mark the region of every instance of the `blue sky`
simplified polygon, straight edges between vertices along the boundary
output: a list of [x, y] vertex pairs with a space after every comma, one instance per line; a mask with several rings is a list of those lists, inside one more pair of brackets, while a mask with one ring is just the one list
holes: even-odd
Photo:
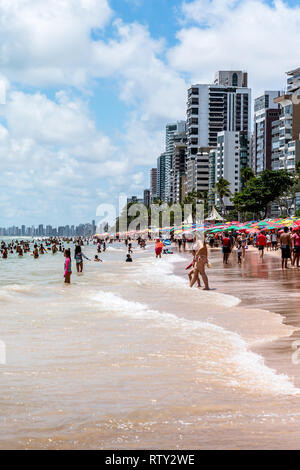
[[141, 195], [143, 190], [149, 186], [149, 171], [164, 148], [164, 129], [167, 122], [185, 118], [186, 91], [191, 82], [211, 82], [217, 70], [233, 68], [248, 71], [253, 98], [266, 89], [281, 89], [285, 87], [285, 71], [299, 66], [300, 22], [299, 0], [264, 2], [260, 0], [82, 0], [51, 1], [35, 0], [17, 0], [0, 4], [0, 85], [6, 87], [6, 104], [0, 105], [0, 145], [1, 171], [0, 226], [47, 223], [54, 225], [75, 224], [95, 219], [98, 205], [116, 202], [120, 193]]

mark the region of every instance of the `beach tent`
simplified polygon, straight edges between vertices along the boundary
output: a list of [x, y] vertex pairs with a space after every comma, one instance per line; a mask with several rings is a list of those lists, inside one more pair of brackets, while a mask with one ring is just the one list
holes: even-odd
[[215, 207], [214, 206], [209, 216], [205, 220], [205, 222], [209, 222], [213, 223], [220, 222], [224, 221], [223, 217], [218, 213]]

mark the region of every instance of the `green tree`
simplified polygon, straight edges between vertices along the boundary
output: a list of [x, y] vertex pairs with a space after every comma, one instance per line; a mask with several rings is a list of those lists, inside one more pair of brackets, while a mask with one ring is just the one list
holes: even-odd
[[241, 175], [242, 185], [244, 186], [250, 179], [255, 178], [255, 174], [251, 167], [247, 167], [242, 169], [241, 170]]
[[226, 180], [222, 176], [216, 184], [214, 189], [215, 193], [219, 196], [220, 200], [221, 208], [223, 217], [225, 214], [226, 210], [224, 202], [224, 198], [232, 196], [232, 194], [230, 190], [230, 184], [231, 183]]
[[236, 209], [241, 212], [250, 212], [257, 215], [264, 214], [264, 217], [266, 217], [271, 203], [281, 197], [294, 187], [296, 181], [295, 176], [290, 174], [288, 171], [284, 170], [275, 171], [265, 170], [257, 177], [253, 177], [248, 180], [241, 192], [235, 194], [233, 198], [233, 202]]

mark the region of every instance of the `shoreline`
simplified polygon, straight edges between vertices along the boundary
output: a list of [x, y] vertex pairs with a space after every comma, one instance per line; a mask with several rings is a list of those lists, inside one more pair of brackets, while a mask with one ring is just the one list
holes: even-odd
[[[250, 276], [242, 275], [240, 279], [241, 289], [235, 289], [233, 294], [231, 289], [227, 287], [226, 272], [239, 269], [234, 251], [230, 257], [229, 266], [224, 267], [221, 258], [221, 249], [209, 249], [209, 260], [213, 261], [212, 268], [206, 270], [210, 285], [216, 293], [236, 296], [241, 302], [231, 309], [237, 312], [235, 324], [226, 326], [230, 331], [238, 333], [247, 343], [249, 350], [260, 355], [269, 368], [275, 370], [277, 374], [287, 375], [296, 388], [300, 388], [300, 367], [292, 363], [293, 350], [292, 343], [300, 340], [300, 317], [298, 317], [294, 306], [287, 306], [284, 312], [281, 305], [274, 309], [274, 303], [268, 302], [262, 305], [258, 299], [263, 293], [256, 290], [256, 300], [249, 301], [249, 292], [245, 296], [245, 289], [241, 282], [249, 283], [250, 289], [253, 281]], [[278, 278], [277, 289], [281, 283], [286, 284], [286, 277], [297, 273], [298, 269], [289, 269], [288, 272], [281, 269], [280, 250], [265, 252], [266, 258], [261, 262], [258, 252], [255, 247], [250, 247], [246, 254], [251, 260], [258, 268], [260, 263], [264, 263], [269, 259], [272, 260], [272, 266], [276, 261], [281, 274]], [[262, 337], [253, 339], [244, 328], [245, 319], [243, 316], [251, 317], [251, 322], [256, 319], [259, 323], [257, 326]], [[191, 257], [188, 252], [177, 253], [186, 261], [176, 263], [173, 274], [185, 278], [188, 284], [184, 263], [189, 264]], [[278, 288], [274, 293], [275, 297], [279, 292]], [[279, 293], [284, 296], [285, 291]], [[215, 323], [219, 323], [215, 317]]]

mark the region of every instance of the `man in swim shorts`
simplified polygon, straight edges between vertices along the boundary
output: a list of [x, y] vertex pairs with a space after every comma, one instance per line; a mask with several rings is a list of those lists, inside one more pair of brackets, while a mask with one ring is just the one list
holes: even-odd
[[280, 242], [282, 253], [282, 269], [288, 269], [287, 263], [289, 258], [290, 260], [291, 258], [292, 239], [288, 227], [284, 227], [284, 231], [281, 235], [280, 238]]

